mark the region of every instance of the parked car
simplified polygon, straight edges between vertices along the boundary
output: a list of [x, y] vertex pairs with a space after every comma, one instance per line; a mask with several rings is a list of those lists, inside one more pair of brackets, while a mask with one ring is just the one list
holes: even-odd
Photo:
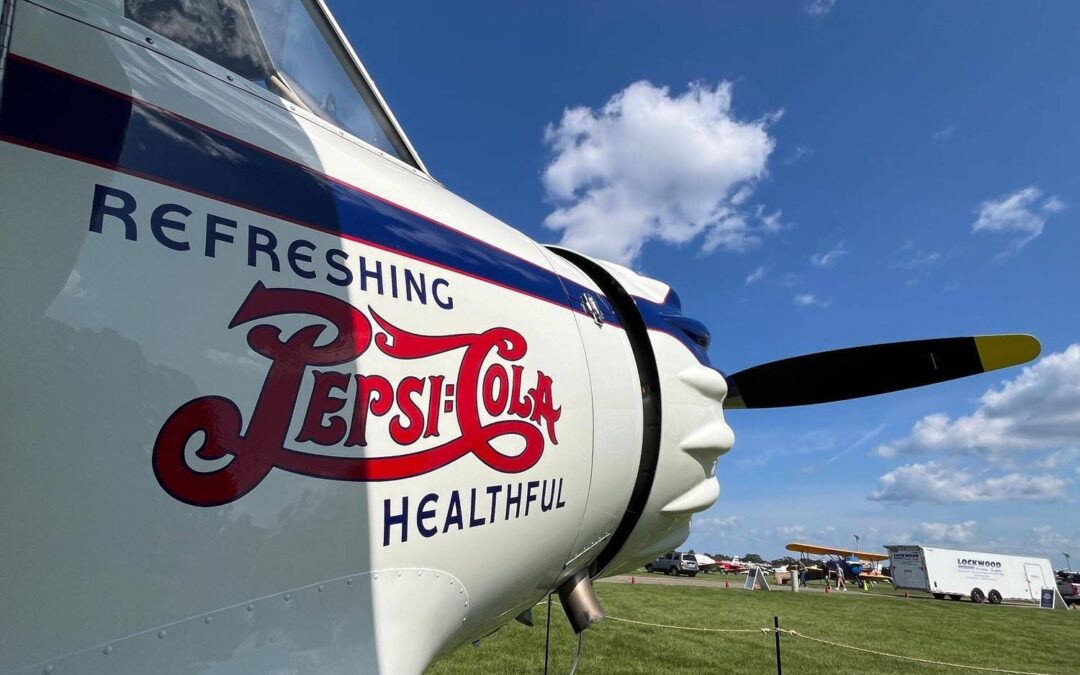
[[1080, 572], [1071, 572], [1059, 571], [1057, 574], [1057, 584], [1059, 592], [1068, 605], [1073, 605], [1080, 604]]
[[655, 571], [662, 572], [668, 575], [685, 575], [691, 577], [695, 577], [699, 570], [695, 555], [687, 553], [673, 552], [669, 553], [646, 565], [645, 570], [650, 573]]

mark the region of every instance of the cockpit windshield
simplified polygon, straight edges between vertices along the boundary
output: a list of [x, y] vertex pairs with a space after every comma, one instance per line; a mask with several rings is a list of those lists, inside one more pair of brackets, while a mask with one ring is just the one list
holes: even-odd
[[125, 0], [125, 15], [165, 37], [263, 87], [413, 166], [416, 162], [361, 74], [357, 70], [325, 18], [311, 0]]

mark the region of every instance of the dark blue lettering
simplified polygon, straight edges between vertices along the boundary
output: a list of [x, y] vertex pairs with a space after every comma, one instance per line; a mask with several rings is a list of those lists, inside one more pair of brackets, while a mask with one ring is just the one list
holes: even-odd
[[562, 501], [562, 492], [563, 480], [561, 477], [558, 481], [558, 496], [556, 502], [556, 509], [565, 507], [565, 502]]
[[166, 203], [158, 206], [153, 211], [151, 217], [151, 230], [154, 237], [159, 243], [168, 248], [177, 251], [186, 251], [190, 249], [190, 244], [185, 241], [177, 241], [168, 237], [165, 233], [165, 229], [177, 230], [181, 232], [185, 230], [186, 225], [183, 221], [170, 220], [166, 216], [172, 214], [180, 214], [186, 217], [191, 215], [191, 210], [179, 204]]
[[377, 293], [382, 296], [383, 293], [382, 265], [381, 261], [375, 261], [375, 266], [374, 271], [368, 271], [366, 264], [366, 258], [363, 256], [359, 256], [359, 265], [361, 288], [362, 291], [367, 291], [367, 282], [369, 278], [375, 279], [377, 283]]
[[439, 287], [448, 287], [449, 283], [446, 279], [438, 278], [434, 280], [432, 287], [432, 296], [438, 306], [448, 310], [453, 309], [454, 303], [453, 298], [450, 297], [444, 298], [439, 295]]
[[555, 489], [554, 480], [549, 481], [551, 484], [550, 497], [548, 488], [549, 480], [543, 480], [542, 491], [540, 503], [541, 511], [546, 512], [552, 509], [554, 503]]
[[335, 285], [345, 287], [352, 283], [353, 279], [353, 275], [351, 271], [344, 263], [348, 258], [348, 254], [339, 249], [328, 249], [325, 256], [327, 264], [336, 271], [340, 272], [343, 276], [340, 278], [335, 277], [330, 274], [326, 274], [326, 279]]
[[516, 495], [513, 494], [512, 489], [513, 485], [509, 484], [507, 486], [507, 495], [505, 515], [504, 520], [509, 520], [510, 516], [510, 508], [512, 504], [515, 506], [515, 518], [519, 518], [520, 516], [522, 493], [522, 483], [516, 483], [518, 490]]
[[476, 519], [476, 498], [477, 500], [476, 488], [471, 488], [470, 493], [470, 505], [469, 528], [476, 527], [486, 524], [486, 520], [482, 518]]
[[[256, 253], [264, 253], [270, 257], [272, 270], [276, 272], [280, 271], [280, 263], [275, 250], [277, 242], [276, 237], [271, 231], [255, 226], [249, 224], [248, 250], [247, 263], [249, 267], [257, 267], [256, 258]], [[261, 244], [259, 241], [260, 237], [264, 240]]]
[[[309, 241], [301, 239], [297, 239], [289, 245], [287, 253], [287, 262], [294, 273], [299, 276], [306, 279], [315, 279], [316, 273], [312, 270], [308, 269], [304, 269], [298, 266], [296, 262], [312, 263], [311, 253], [315, 251], [315, 244]], [[300, 252], [302, 248], [307, 250], [307, 252]]]
[[417, 281], [412, 271], [406, 268], [404, 270], [405, 292], [407, 301], [412, 301], [414, 290], [420, 303], [426, 305], [427, 301], [427, 296], [426, 281], [424, 273], [419, 273], [419, 281]]
[[486, 491], [491, 497], [491, 503], [490, 501], [491, 508], [489, 516], [489, 522], [495, 522], [496, 505], [497, 501], [497, 496], [502, 490], [502, 485], [495, 485], [486, 487]]
[[537, 497], [534, 490], [540, 485], [540, 481], [534, 481], [536, 480], [527, 482], [525, 506], [525, 516], [529, 516], [530, 507], [532, 502], [536, 501]]
[[220, 217], [213, 214], [208, 214], [206, 221], [206, 229], [205, 256], [213, 258], [216, 253], [216, 242], [220, 241], [228, 243], [234, 243], [234, 237], [230, 234], [226, 233], [222, 233], [217, 230], [218, 225], [226, 226], [235, 230], [237, 227], [237, 222], [233, 220]]
[[402, 509], [400, 514], [396, 515], [391, 515], [391, 499], [384, 499], [384, 528], [383, 547], [388, 546], [390, 542], [390, 528], [394, 525], [401, 525], [401, 543], [407, 542], [408, 524], [408, 496], [402, 497]]
[[[96, 184], [94, 194], [89, 228], [91, 232], [102, 233], [104, 216], [108, 215], [119, 219], [123, 222], [125, 229], [125, 239], [132, 241], [137, 241], [137, 226], [131, 215], [135, 210], [137, 205], [135, 199], [131, 194], [118, 189]], [[123, 203], [117, 206], [108, 206], [105, 202], [110, 197], [116, 197]]]
[[450, 501], [442, 533], [446, 533], [450, 528], [451, 524], [456, 524], [458, 531], [464, 527], [459, 491], [455, 490], [451, 492]]
[[423, 537], [428, 538], [435, 535], [438, 531], [437, 527], [428, 527], [425, 522], [437, 514], [433, 505], [429, 510], [425, 506], [429, 504], [434, 505], [438, 500], [438, 495], [434, 493], [429, 493], [422, 498], [419, 504], [417, 514], [417, 524], [418, 530]]

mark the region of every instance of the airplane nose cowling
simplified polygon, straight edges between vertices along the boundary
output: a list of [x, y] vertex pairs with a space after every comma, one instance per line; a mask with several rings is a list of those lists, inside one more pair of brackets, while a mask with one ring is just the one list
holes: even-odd
[[633, 569], [682, 544], [689, 534], [692, 514], [709, 508], [719, 496], [720, 486], [715, 473], [717, 459], [731, 449], [735, 437], [724, 417], [723, 404], [729, 388], [722, 374], [708, 364], [709, 333], [702, 324], [682, 314], [680, 301], [667, 285], [638, 274], [624, 267], [554, 248], [589, 274], [618, 306], [620, 299], [628, 336], [635, 344], [635, 353], [641, 373], [646, 424], [637, 484], [623, 523], [596, 562], [592, 573], [605, 576]]

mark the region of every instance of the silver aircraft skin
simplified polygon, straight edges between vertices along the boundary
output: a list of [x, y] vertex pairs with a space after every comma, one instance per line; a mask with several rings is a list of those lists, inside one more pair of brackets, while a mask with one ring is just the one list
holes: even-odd
[[716, 462], [734, 443], [723, 409], [780, 407], [843, 400], [953, 379], [1029, 361], [1040, 351], [1036, 339], [1021, 335], [961, 337], [866, 346], [789, 358], [724, 376], [708, 364], [709, 331], [682, 313], [679, 299], [665, 284], [565, 249], [542, 246], [447, 190], [431, 177], [321, 0], [0, 0], [0, 453], [0, 675], [51, 673], [419, 673], [442, 651], [484, 637], [556, 591], [578, 633], [603, 617], [590, 580], [636, 568], [686, 541], [692, 516], [717, 500]]
[[489, 634], [571, 579], [629, 570], [684, 541], [692, 513], [710, 507], [718, 493], [714, 462], [734, 441], [722, 414], [725, 380], [705, 359], [706, 334], [682, 315], [670, 288], [626, 269], [543, 247], [443, 188], [427, 171], [321, 1], [4, 0], [4, 23], [11, 26], [0, 91], [0, 391], [5, 469], [0, 475], [0, 673], [421, 672], [439, 652]]

